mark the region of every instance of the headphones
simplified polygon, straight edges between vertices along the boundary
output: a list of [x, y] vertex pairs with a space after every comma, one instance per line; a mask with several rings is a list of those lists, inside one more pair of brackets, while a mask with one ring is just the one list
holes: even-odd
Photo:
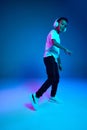
[[[56, 19], [53, 25], [54, 28], [58, 27], [59, 23], [59, 21], [58, 23], [59, 19]], [[66, 32], [67, 28], [65, 28], [63, 32]]]

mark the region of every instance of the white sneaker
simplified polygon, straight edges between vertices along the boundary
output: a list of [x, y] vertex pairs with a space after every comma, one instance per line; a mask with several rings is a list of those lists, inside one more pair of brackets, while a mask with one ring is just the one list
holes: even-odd
[[32, 95], [31, 99], [32, 97], [32, 104], [35, 110], [36, 109], [38, 108], [38, 104], [39, 98], [36, 97], [36, 94], [32, 94], [31, 97]]
[[55, 96], [56, 97], [50, 97], [49, 100], [51, 102], [62, 103], [62, 102], [59, 98]]
[[39, 98], [36, 97], [36, 94], [32, 94], [32, 98], [34, 103], [37, 104], [38, 104]]

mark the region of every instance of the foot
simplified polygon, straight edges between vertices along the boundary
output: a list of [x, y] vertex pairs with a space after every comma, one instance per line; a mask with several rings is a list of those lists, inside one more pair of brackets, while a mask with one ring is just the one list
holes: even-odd
[[37, 104], [38, 104], [39, 98], [36, 97], [36, 94], [32, 94], [32, 98], [34, 103]]
[[32, 94], [31, 96], [32, 100], [32, 104], [35, 110], [36, 109], [38, 108], [38, 104], [39, 98], [36, 97], [36, 94]]
[[56, 96], [54, 97], [50, 97], [49, 100], [51, 102], [62, 103], [62, 101], [58, 98]]

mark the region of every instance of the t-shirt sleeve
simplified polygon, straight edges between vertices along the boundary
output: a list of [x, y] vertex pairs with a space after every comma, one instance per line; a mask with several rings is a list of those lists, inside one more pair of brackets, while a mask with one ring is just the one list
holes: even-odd
[[57, 35], [56, 31], [54, 30], [52, 30], [51, 33], [51, 39], [55, 39], [56, 40], [58, 36]]
[[52, 30], [51, 33], [51, 39], [55, 39], [58, 43], [60, 43], [60, 39], [59, 36], [55, 30]]

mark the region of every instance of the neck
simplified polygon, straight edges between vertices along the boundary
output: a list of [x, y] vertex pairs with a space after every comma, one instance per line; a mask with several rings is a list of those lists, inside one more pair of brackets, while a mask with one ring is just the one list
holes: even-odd
[[60, 32], [59, 29], [55, 29], [59, 35]]

